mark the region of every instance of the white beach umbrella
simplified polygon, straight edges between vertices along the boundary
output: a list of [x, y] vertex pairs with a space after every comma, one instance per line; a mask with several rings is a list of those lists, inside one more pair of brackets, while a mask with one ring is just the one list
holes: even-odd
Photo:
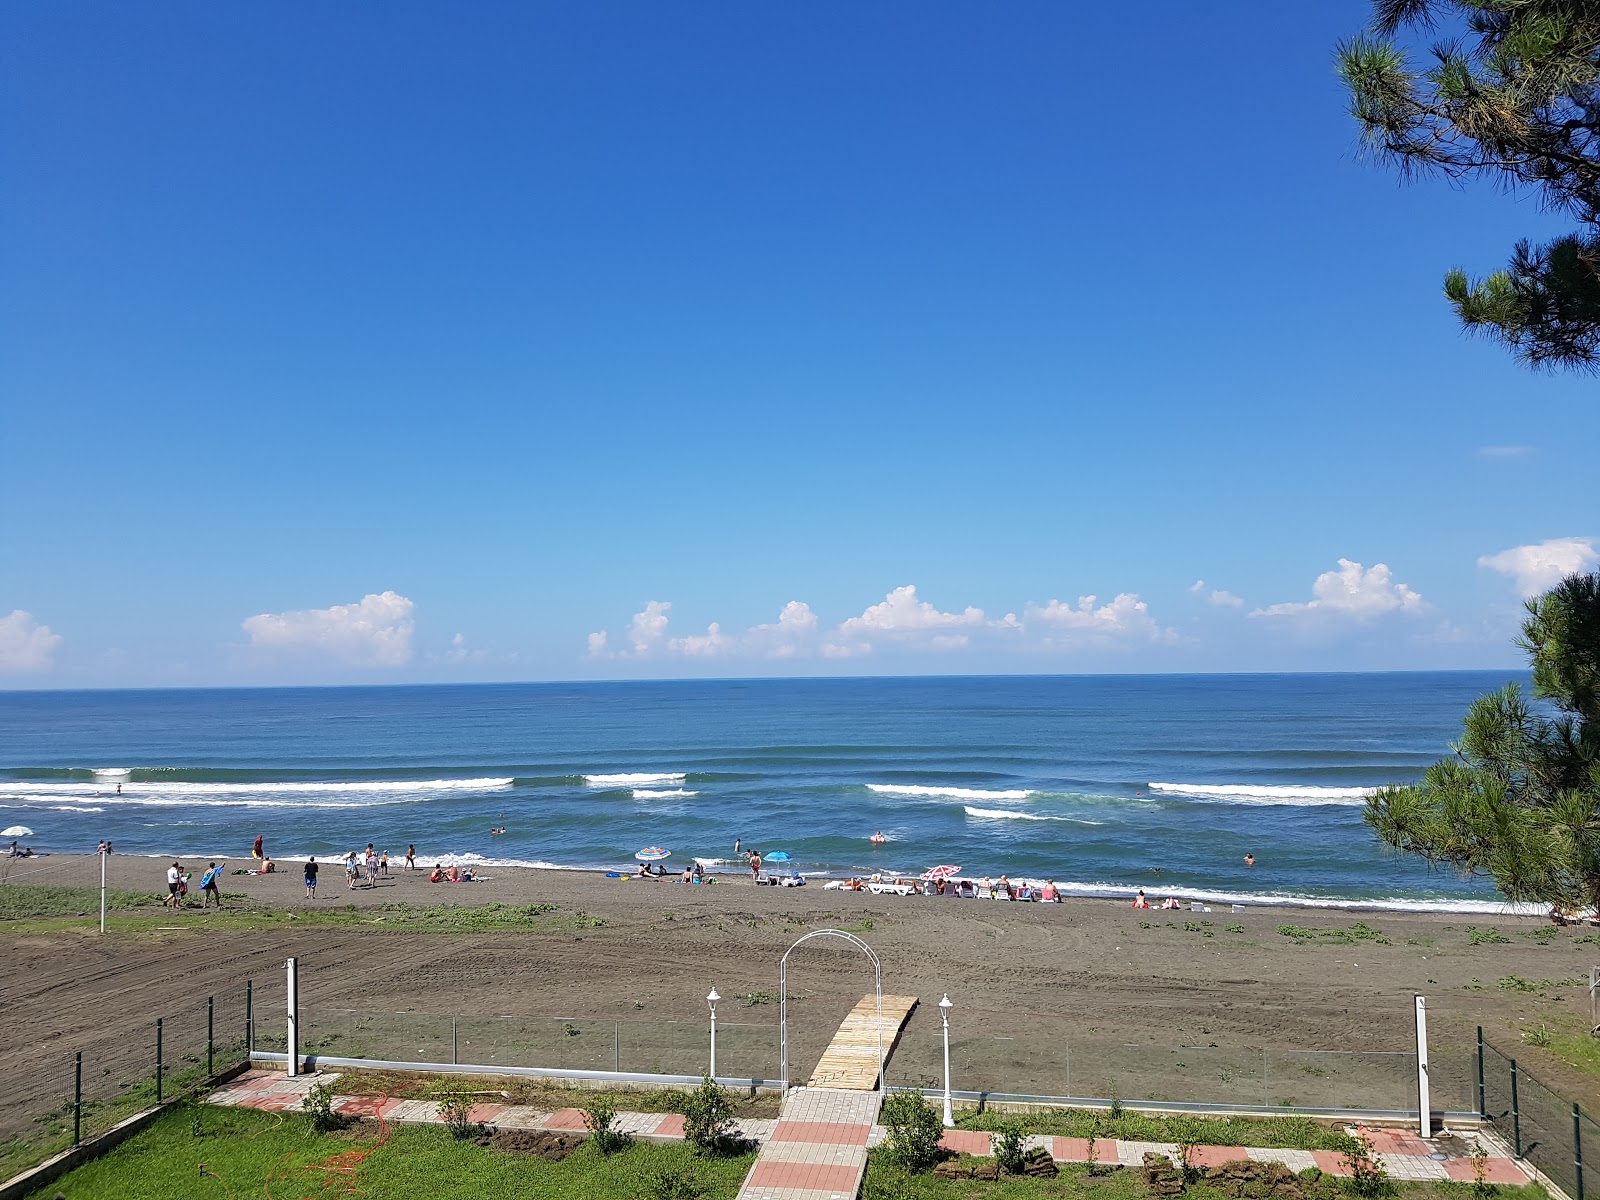
[[0, 831], [0, 837], [31, 837], [36, 836], [33, 830], [25, 826], [19, 825], [14, 825]]

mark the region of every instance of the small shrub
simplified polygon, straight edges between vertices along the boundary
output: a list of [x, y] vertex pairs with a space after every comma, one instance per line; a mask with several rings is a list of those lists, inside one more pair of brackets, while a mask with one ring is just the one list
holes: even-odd
[[313, 1085], [302, 1100], [302, 1107], [310, 1114], [312, 1127], [319, 1134], [338, 1130], [344, 1127], [346, 1119], [333, 1108], [334, 1091], [331, 1083], [319, 1083]]
[[698, 1154], [713, 1155], [727, 1152], [732, 1147], [734, 1104], [730, 1096], [709, 1077], [704, 1077], [701, 1085], [690, 1094], [684, 1104], [684, 1136]]
[[1241, 924], [1231, 924], [1224, 927], [1226, 932], [1233, 933], [1244, 933], [1244, 926]]
[[1124, 1112], [1124, 1107], [1117, 1089], [1117, 1086], [1114, 1079], [1109, 1081], [1110, 1102], [1107, 1115], [1112, 1122], [1120, 1120]]
[[1473, 1167], [1473, 1182], [1472, 1187], [1474, 1195], [1482, 1200], [1486, 1200], [1494, 1195], [1497, 1189], [1487, 1178], [1487, 1155], [1480, 1140], [1474, 1138], [1471, 1160]]
[[1022, 1126], [1014, 1121], [1002, 1124], [993, 1143], [993, 1154], [1001, 1170], [1008, 1174], [1019, 1175], [1024, 1172], [1025, 1154], [1023, 1147], [1024, 1133]]
[[1492, 926], [1485, 930], [1481, 930], [1473, 925], [1467, 925], [1466, 930], [1470, 944], [1475, 945], [1503, 943], [1509, 943], [1511, 939], [1499, 933], [1498, 929]]
[[769, 1004], [773, 1001], [770, 994], [763, 991], [754, 991], [743, 996], [743, 1002], [746, 1007], [754, 1007]]
[[463, 1140], [473, 1135], [476, 1129], [469, 1115], [474, 1103], [474, 1096], [461, 1083], [447, 1081], [434, 1086], [432, 1094], [438, 1106], [441, 1119], [453, 1138]]
[[608, 1155], [627, 1147], [631, 1141], [631, 1137], [615, 1129], [616, 1111], [614, 1104], [602, 1094], [594, 1097], [585, 1105], [583, 1119], [590, 1136], [590, 1141], [601, 1154]]
[[1087, 1144], [1086, 1169], [1089, 1176], [1099, 1176], [1105, 1172], [1105, 1168], [1099, 1163], [1096, 1143], [1100, 1136], [1100, 1114], [1093, 1112], [1089, 1115], [1088, 1128], [1086, 1132]]
[[1527, 1044], [1542, 1048], [1547, 1048], [1551, 1046], [1553, 1039], [1552, 1035], [1547, 1025], [1541, 1023], [1539, 1026], [1522, 1031], [1522, 1038]]
[[1202, 1172], [1195, 1162], [1195, 1150], [1200, 1143], [1193, 1128], [1187, 1125], [1179, 1129], [1176, 1143], [1177, 1153], [1177, 1161], [1176, 1166], [1186, 1188], [1198, 1183]]
[[943, 1153], [939, 1145], [943, 1130], [941, 1115], [918, 1091], [893, 1092], [884, 1103], [880, 1119], [888, 1132], [884, 1152], [891, 1162], [910, 1173], [927, 1172], [942, 1159]]
[[692, 1171], [681, 1168], [668, 1168], [659, 1171], [646, 1179], [641, 1195], [642, 1200], [703, 1200], [706, 1194], [706, 1188]]
[[1378, 1200], [1396, 1195], [1398, 1189], [1386, 1170], [1373, 1156], [1371, 1141], [1363, 1131], [1359, 1131], [1352, 1146], [1343, 1153], [1342, 1158], [1349, 1175], [1345, 1182], [1347, 1192], [1364, 1200]]

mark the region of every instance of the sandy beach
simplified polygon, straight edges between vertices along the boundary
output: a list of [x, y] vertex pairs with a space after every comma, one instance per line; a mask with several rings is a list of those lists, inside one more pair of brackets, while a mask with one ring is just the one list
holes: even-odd
[[[899, 1054], [908, 1073], [932, 1051], [938, 1035], [937, 999], [948, 991], [972, 1067], [1049, 1081], [1064, 1044], [1072, 1045], [1079, 1093], [1089, 1092], [1084, 1057], [1097, 1060], [1125, 1098], [1161, 1088], [1165, 1061], [1209, 1053], [1223, 1082], [1240, 1075], [1241, 1102], [1250, 1102], [1252, 1062], [1286, 1051], [1401, 1052], [1410, 1050], [1412, 993], [1428, 996], [1441, 1087], [1466, 1092], [1467, 1052], [1479, 1023], [1498, 1043], [1521, 1047], [1519, 1032], [1529, 1020], [1587, 1024], [1586, 989], [1574, 983], [1597, 954], [1581, 928], [1556, 930], [1530, 918], [1252, 908], [1242, 913], [1136, 912], [1119, 900], [1072, 900], [1056, 906], [756, 887], [744, 880], [693, 888], [673, 882], [623, 882], [588, 873], [493, 867], [477, 884], [432, 885], [424, 872], [394, 872], [373, 888], [348, 891], [337, 863], [324, 870], [318, 900], [304, 899], [299, 864], [285, 863], [277, 875], [225, 877], [229, 905], [295, 914], [354, 906], [371, 924], [224, 930], [201, 909], [120, 913], [111, 936], [98, 937], [92, 921], [66, 932], [8, 934], [0, 1003], [8, 1035], [0, 1055], [0, 1087], [15, 1088], [46, 1055], [69, 1060], [73, 1050], [142, 1038], [155, 1016], [252, 979], [271, 996], [289, 954], [302, 962], [304, 1005], [396, 1012], [700, 1022], [710, 985], [726, 997], [722, 1020], [776, 1025], [775, 999], [780, 956], [800, 934], [824, 927], [851, 929], [882, 956], [885, 991], [921, 997]], [[807, 1072], [844, 1013], [872, 986], [868, 963], [840, 942], [816, 941], [791, 960], [793, 1075]], [[538, 932], [428, 933], [384, 931], [382, 905], [557, 905]], [[12, 868], [15, 883], [98, 884], [95, 856], [56, 856]], [[110, 886], [154, 892], [162, 888], [162, 859], [112, 856]], [[1597, 1098], [1592, 1080], [1527, 1046], [1524, 1060], [1579, 1100]], [[1504, 941], [1474, 939], [1467, 926], [1496, 927]], [[1536, 993], [1496, 982], [1509, 978], [1545, 982]], [[1348, 941], [1338, 935], [1360, 922], [1372, 933]]]

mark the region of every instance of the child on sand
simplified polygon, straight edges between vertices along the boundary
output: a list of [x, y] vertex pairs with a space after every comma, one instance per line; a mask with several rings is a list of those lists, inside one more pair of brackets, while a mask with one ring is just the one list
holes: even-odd
[[408, 844], [408, 848], [405, 856], [406, 870], [417, 870], [415, 861], [416, 855], [414, 844]]

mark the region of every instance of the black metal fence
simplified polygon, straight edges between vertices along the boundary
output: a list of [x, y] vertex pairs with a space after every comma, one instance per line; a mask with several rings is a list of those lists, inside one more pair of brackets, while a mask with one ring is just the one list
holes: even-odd
[[1481, 1027], [1478, 1031], [1478, 1111], [1520, 1159], [1526, 1158], [1575, 1200], [1585, 1200], [1584, 1146], [1600, 1151], [1600, 1127], [1583, 1112], [1579, 1104], [1566, 1099], [1529, 1073], [1523, 1064], [1485, 1041]]
[[14, 1092], [0, 1109], [0, 1180], [103, 1132], [147, 1107], [193, 1093], [218, 1074], [248, 1061], [249, 984], [226, 994], [192, 998], [156, 1018], [139, 1033], [98, 1040], [70, 1053], [35, 1063], [25, 1087]]

